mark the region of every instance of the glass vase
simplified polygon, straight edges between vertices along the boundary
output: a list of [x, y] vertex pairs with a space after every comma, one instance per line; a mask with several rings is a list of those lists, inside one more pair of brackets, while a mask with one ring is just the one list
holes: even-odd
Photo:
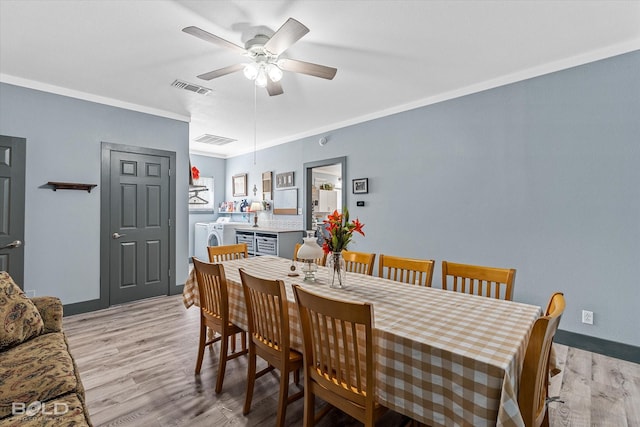
[[346, 265], [341, 252], [332, 252], [327, 258], [327, 267], [329, 276], [328, 279], [329, 286], [332, 288], [341, 289], [345, 289], [346, 275]]

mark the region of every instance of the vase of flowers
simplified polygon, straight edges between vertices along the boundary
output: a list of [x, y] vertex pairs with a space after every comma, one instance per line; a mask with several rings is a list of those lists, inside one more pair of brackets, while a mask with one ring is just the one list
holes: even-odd
[[358, 219], [350, 221], [348, 209], [345, 208], [343, 214], [338, 213], [337, 209], [322, 222], [326, 225], [326, 232], [324, 238], [323, 250], [327, 255], [327, 265], [329, 276], [328, 281], [331, 288], [345, 288], [346, 270], [346, 265], [341, 252], [346, 249], [352, 238], [354, 231], [364, 236], [363, 228], [364, 224], [360, 223]]

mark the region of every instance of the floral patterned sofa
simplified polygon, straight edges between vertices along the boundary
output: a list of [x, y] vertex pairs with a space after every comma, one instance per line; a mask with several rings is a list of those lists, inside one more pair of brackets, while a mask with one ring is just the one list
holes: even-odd
[[92, 426], [85, 403], [84, 390], [74, 361], [70, 353], [62, 327], [63, 308], [60, 299], [53, 297], [45, 297], [27, 298], [6, 272], [0, 270], [0, 427], [13, 426], [20, 427], [43, 426]]

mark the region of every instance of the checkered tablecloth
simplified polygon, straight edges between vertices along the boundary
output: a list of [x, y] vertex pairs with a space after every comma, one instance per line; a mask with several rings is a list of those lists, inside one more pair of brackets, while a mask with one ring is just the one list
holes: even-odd
[[[291, 347], [302, 350], [302, 339], [298, 314], [291, 285], [296, 284], [331, 298], [372, 303], [374, 308], [374, 325], [376, 357], [376, 398], [382, 405], [430, 426], [524, 426], [517, 402], [518, 381], [530, 332], [534, 322], [541, 314], [541, 307], [431, 288], [420, 287], [353, 273], [347, 273], [347, 289], [338, 290], [327, 287], [328, 272], [321, 266], [317, 274], [318, 282], [311, 284], [303, 282], [301, 277], [288, 277], [290, 260], [273, 257], [254, 257], [247, 259], [224, 262], [229, 291], [231, 321], [246, 330], [247, 318], [238, 269], [243, 268], [251, 275], [284, 281], [286, 285], [291, 325]], [[186, 307], [199, 304], [196, 276], [192, 271], [184, 287], [183, 298]]]

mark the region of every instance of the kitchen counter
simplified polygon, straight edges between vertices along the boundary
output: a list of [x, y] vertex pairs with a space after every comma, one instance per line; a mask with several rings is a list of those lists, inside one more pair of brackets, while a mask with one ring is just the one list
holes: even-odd
[[262, 227], [255, 227], [249, 226], [247, 227], [237, 227], [236, 230], [239, 231], [249, 232], [272, 233], [288, 233], [292, 232], [299, 233], [303, 232], [305, 230], [299, 229], [276, 228]]

